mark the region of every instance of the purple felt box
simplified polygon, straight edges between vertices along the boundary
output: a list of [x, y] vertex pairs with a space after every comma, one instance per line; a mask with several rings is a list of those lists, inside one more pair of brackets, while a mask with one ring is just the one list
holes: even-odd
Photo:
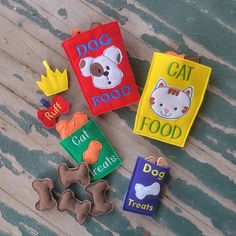
[[169, 174], [170, 167], [162, 167], [148, 161], [141, 157], [138, 157], [134, 169], [127, 191], [124, 198], [123, 205], [123, 210], [154, 217], [153, 216], [155, 215], [159, 202], [161, 190], [167, 179]]

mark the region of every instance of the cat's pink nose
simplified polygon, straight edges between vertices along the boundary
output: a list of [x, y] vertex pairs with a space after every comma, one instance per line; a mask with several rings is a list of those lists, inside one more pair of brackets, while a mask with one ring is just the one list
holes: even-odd
[[168, 109], [164, 109], [164, 111], [166, 114], [171, 110]]

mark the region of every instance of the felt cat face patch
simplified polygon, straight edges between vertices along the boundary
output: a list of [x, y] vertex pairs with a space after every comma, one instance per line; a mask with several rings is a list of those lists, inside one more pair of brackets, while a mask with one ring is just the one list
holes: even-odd
[[142, 135], [171, 144], [178, 146], [183, 147], [191, 127], [203, 100], [205, 92], [211, 72], [211, 68], [183, 58], [160, 53], [154, 53], [147, 80], [138, 109], [135, 122], [134, 133]]
[[139, 100], [139, 94], [135, 82], [133, 74], [131, 70], [119, 27], [117, 22], [110, 22], [79, 34], [63, 42], [62, 45], [77, 76], [80, 86], [93, 114], [97, 115], [129, 105]]
[[163, 78], [161, 78], [158, 82], [155, 88], [151, 94], [150, 101], [150, 105], [152, 109], [155, 113], [158, 116], [165, 119], [176, 119], [185, 115], [188, 111], [191, 105], [191, 99], [193, 95], [193, 87], [188, 87], [183, 90], [181, 90], [177, 88], [168, 86]]

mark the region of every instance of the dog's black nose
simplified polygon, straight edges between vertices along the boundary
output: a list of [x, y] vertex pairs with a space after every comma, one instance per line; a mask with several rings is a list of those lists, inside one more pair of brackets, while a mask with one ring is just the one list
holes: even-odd
[[111, 81], [108, 81], [109, 86], [111, 83]]
[[109, 74], [108, 70], [107, 72], [106, 70], [103, 74], [104, 76], [108, 76]]

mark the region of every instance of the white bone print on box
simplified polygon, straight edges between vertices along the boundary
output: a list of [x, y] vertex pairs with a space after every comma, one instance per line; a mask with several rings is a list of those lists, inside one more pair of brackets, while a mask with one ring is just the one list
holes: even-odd
[[183, 90], [177, 89], [179, 88], [170, 87], [168, 86], [163, 78], [160, 78], [155, 88], [151, 94], [150, 99], [150, 105], [155, 114], [162, 118], [167, 119], [175, 119], [179, 118], [183, 116], [187, 113], [190, 108], [193, 95], [193, 87], [188, 87]]
[[80, 60], [79, 66], [83, 76], [87, 77], [91, 76], [93, 84], [96, 88], [105, 89], [113, 88], [121, 83], [123, 75], [123, 73], [119, 68], [117, 65], [122, 61], [122, 54], [119, 48], [115, 47], [116, 46], [112, 46], [107, 48], [103, 51], [103, 54], [95, 58], [91, 57], [86, 57]]
[[156, 182], [154, 183], [153, 184], [149, 186], [145, 186], [139, 183], [136, 183], [135, 186], [135, 193], [136, 197], [140, 200], [144, 199], [145, 197], [149, 195], [156, 196], [160, 193], [160, 184]]

